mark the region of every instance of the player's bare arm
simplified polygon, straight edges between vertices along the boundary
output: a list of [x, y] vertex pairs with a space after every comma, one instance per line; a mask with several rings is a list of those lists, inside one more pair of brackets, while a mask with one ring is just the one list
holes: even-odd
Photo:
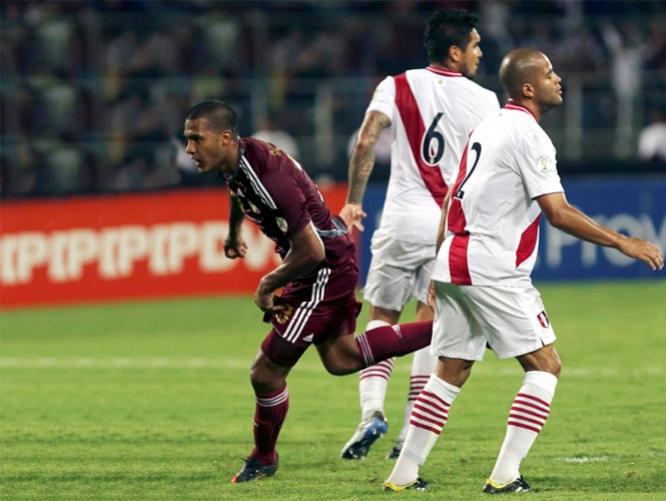
[[448, 215], [448, 208], [451, 198], [451, 191], [448, 191], [445, 197], [444, 201], [442, 205], [442, 210], [439, 223], [437, 236], [436, 243], [436, 252], [438, 252], [441, 246], [445, 239], [446, 234], [446, 223]]
[[370, 111], [366, 116], [362, 124], [350, 161], [348, 176], [348, 190], [346, 204], [340, 212], [340, 215], [350, 229], [356, 227], [363, 232], [362, 220], [366, 215], [362, 208], [362, 201], [370, 174], [374, 166], [375, 158], [374, 147], [383, 130], [391, 125], [390, 118], [380, 111]]
[[603, 246], [615, 248], [629, 257], [645, 262], [653, 270], [663, 270], [664, 262], [662, 253], [657, 246], [650, 242], [642, 239], [626, 236], [612, 230], [598, 223], [568, 203], [563, 193], [554, 193], [541, 196], [536, 199], [551, 225], [578, 238]]
[[239, 204], [235, 196], [230, 195], [230, 211], [229, 234], [224, 243], [224, 249], [226, 257], [230, 259], [243, 258], [246, 254], [247, 250], [247, 246], [242, 238], [241, 233], [242, 224], [244, 216]]
[[278, 289], [308, 273], [321, 262], [325, 259], [325, 250], [323, 242], [315, 230], [314, 226], [311, 222], [298, 234], [290, 239], [291, 247], [280, 266], [262, 277], [255, 294], [255, 302], [260, 309], [267, 312], [274, 312], [280, 309], [273, 305], [273, 293]]

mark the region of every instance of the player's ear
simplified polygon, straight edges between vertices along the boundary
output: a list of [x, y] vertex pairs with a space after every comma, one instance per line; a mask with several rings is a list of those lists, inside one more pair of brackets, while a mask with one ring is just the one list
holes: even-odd
[[455, 63], [456, 63], [462, 60], [463, 52], [457, 45], [451, 45], [448, 50], [448, 56], [451, 61]]
[[233, 141], [234, 137], [233, 133], [230, 129], [226, 129], [218, 134], [218, 141], [220, 145], [226, 145]]
[[535, 94], [534, 86], [530, 83], [523, 83], [521, 87], [521, 91], [523, 96], [529, 98], [533, 98]]

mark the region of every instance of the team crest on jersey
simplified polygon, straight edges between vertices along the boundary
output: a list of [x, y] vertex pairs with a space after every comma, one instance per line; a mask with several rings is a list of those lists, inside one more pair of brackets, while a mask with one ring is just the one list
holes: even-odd
[[553, 164], [550, 158], [546, 156], [545, 156], [538, 158], [537, 165], [538, 169], [543, 172], [546, 172], [553, 169]]
[[540, 312], [537, 316], [537, 318], [540, 324], [543, 328], [548, 328], [550, 324], [549, 320], [545, 311], [545, 310]]
[[287, 233], [288, 226], [287, 222], [284, 218], [278, 217], [276, 219], [277, 226], [283, 233]]

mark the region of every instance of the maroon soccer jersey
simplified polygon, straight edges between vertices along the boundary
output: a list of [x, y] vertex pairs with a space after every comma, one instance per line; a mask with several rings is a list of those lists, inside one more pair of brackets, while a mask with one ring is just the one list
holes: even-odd
[[263, 233], [276, 243], [276, 251], [283, 259], [290, 248], [289, 239], [301, 232], [309, 222], [313, 223], [325, 247], [325, 261], [307, 277], [314, 277], [320, 267], [330, 267], [335, 268], [355, 260], [355, 247], [344, 223], [340, 218], [331, 214], [316, 186], [305, 171], [288, 155], [271, 144], [252, 138], [242, 138], [240, 142], [240, 161], [234, 173], [225, 176], [232, 196], [236, 197], [246, 217], [258, 225]]

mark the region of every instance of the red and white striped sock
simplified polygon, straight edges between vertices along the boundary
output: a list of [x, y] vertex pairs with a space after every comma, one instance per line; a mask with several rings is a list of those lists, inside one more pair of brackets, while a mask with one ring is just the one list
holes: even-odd
[[251, 454], [251, 457], [257, 458], [265, 464], [272, 464], [276, 462], [277, 458], [275, 447], [281, 427], [286, 417], [289, 405], [288, 392], [286, 385], [283, 389], [272, 392], [256, 394], [256, 401], [254, 421], [254, 432], [255, 446]]
[[410, 416], [408, 431], [402, 450], [387, 481], [400, 485], [404, 485], [415, 480], [418, 476], [419, 467], [426, 459], [448, 420], [449, 409], [460, 390], [461, 389], [448, 383], [432, 373], [427, 383], [417, 398]]
[[397, 442], [404, 442], [409, 424], [409, 417], [413, 408], [414, 403], [419, 394], [426, 384], [437, 363], [437, 357], [431, 354], [429, 346], [419, 350], [414, 353], [411, 369], [410, 383], [407, 401], [405, 406], [404, 421], [403, 426], [397, 438]]
[[494, 468], [491, 474], [491, 479], [498, 484], [503, 484], [511, 481], [520, 476], [520, 464], [527, 455], [547, 419], [550, 412], [550, 406], [558, 381], [557, 377], [550, 373], [538, 371], [530, 371], [525, 374], [524, 382], [514, 400], [509, 413], [506, 435]]

